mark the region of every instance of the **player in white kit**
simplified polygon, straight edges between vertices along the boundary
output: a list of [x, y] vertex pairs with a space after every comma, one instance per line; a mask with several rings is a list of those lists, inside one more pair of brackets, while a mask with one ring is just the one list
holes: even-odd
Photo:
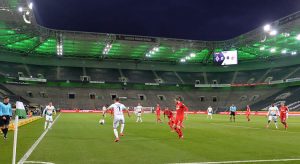
[[119, 124], [121, 124], [120, 134], [121, 136], [125, 135], [123, 133], [125, 125], [125, 121], [124, 117], [123, 110], [126, 110], [128, 114], [129, 118], [130, 116], [129, 111], [124, 105], [119, 102], [119, 98], [115, 98], [115, 103], [109, 106], [105, 112], [104, 113], [109, 110], [112, 109], [114, 114], [113, 129], [115, 137], [115, 142], [118, 142], [120, 140], [119, 137], [117, 127], [118, 129]]
[[267, 115], [268, 119], [268, 123], [266, 127], [267, 128], [269, 128], [270, 123], [273, 119], [273, 121], [275, 125], [276, 129], [278, 129], [277, 120], [278, 115], [279, 117], [279, 111], [278, 107], [273, 104], [272, 103], [271, 107], [269, 107]]
[[45, 122], [44, 129], [46, 129], [47, 128], [47, 124], [48, 124], [48, 129], [50, 129], [52, 125], [53, 121], [53, 116], [51, 115], [56, 114], [56, 112], [55, 108], [52, 104], [52, 102], [49, 102], [49, 103], [45, 108], [43, 112], [43, 118], [45, 115]]
[[102, 110], [104, 119], [106, 116], [107, 115], [103, 112], [106, 111], [107, 107], [106, 109], [106, 105], [103, 105]]
[[136, 122], [142, 122], [142, 117], [141, 119], [142, 113], [142, 107], [140, 103], [138, 103], [138, 107], [137, 105], [135, 112], [136, 111], [137, 118]]
[[207, 110], [207, 118], [211, 117], [209, 118], [212, 119], [213, 111], [212, 107], [210, 105]]

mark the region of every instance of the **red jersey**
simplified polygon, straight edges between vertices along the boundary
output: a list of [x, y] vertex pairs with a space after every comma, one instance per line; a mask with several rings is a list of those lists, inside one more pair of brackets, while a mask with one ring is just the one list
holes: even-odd
[[246, 111], [249, 115], [251, 111], [250, 108], [250, 107], [247, 107]]
[[286, 106], [280, 106], [280, 116], [286, 116], [286, 115], [288, 111], [288, 107]]
[[188, 109], [182, 102], [177, 102], [176, 105], [176, 110], [177, 114], [176, 112], [176, 117], [179, 117], [177, 118], [182, 117], [183, 119], [184, 115], [184, 112], [189, 110]]
[[164, 113], [165, 116], [166, 114], [169, 119], [172, 118], [173, 118], [173, 114], [172, 111], [168, 110], [165, 110]]
[[160, 111], [161, 113], [160, 108], [160, 107], [156, 107], [156, 115], [160, 115]]

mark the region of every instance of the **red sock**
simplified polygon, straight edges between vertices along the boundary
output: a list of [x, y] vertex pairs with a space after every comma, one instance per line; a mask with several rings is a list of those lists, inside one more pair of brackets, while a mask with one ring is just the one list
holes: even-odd
[[180, 128], [179, 130], [180, 134], [179, 132], [179, 137], [182, 137], [183, 135], [182, 130]]
[[176, 131], [179, 137], [183, 136], [182, 135], [182, 133], [181, 129], [177, 128], [176, 127]]

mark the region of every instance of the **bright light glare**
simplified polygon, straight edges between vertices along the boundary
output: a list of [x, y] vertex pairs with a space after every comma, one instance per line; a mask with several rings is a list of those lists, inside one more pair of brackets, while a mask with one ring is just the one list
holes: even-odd
[[191, 53], [190, 56], [191, 57], [195, 57], [197, 55], [195, 53]]
[[276, 48], [271, 48], [270, 51], [272, 53], [276, 52]]
[[285, 49], [281, 51], [282, 54], [286, 54], [287, 52], [287, 50]]
[[23, 8], [21, 7], [19, 7], [18, 10], [19, 12], [23, 12]]
[[300, 40], [300, 35], [299, 33], [296, 37], [297, 40]]
[[273, 36], [277, 35], [278, 32], [276, 30], [272, 30], [270, 33], [271, 36]]
[[33, 7], [33, 3], [31, 1], [30, 4], [28, 6], [31, 11]]
[[271, 30], [271, 26], [268, 24], [263, 27], [263, 28], [265, 32], [267, 32]]

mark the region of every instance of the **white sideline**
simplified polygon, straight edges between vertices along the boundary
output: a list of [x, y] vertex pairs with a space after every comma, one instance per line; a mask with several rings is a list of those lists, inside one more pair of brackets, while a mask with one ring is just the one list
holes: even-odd
[[54, 163], [49, 162], [35, 161], [26, 161], [23, 163], [28, 163], [41, 164], [56, 164]]
[[[33, 151], [38, 145], [47, 133], [49, 129], [47, 128], [38, 139], [31, 147], [24, 155], [20, 160], [18, 163], [19, 164], [27, 163], [25, 161], [27, 160], [32, 153]], [[55, 119], [53, 122], [52, 126], [54, 125], [56, 121], [60, 116], [62, 114], [59, 114]], [[35, 161], [30, 161], [33, 162]], [[50, 164], [49, 162], [48, 164]]]
[[296, 158], [294, 159], [278, 159], [262, 160], [252, 160], [236, 161], [226, 161], [210, 162], [200, 162], [184, 163], [173, 163], [176, 164], [224, 164], [239, 163], [256, 163], [271, 162], [279, 162], [294, 161], [300, 161], [300, 158]]

